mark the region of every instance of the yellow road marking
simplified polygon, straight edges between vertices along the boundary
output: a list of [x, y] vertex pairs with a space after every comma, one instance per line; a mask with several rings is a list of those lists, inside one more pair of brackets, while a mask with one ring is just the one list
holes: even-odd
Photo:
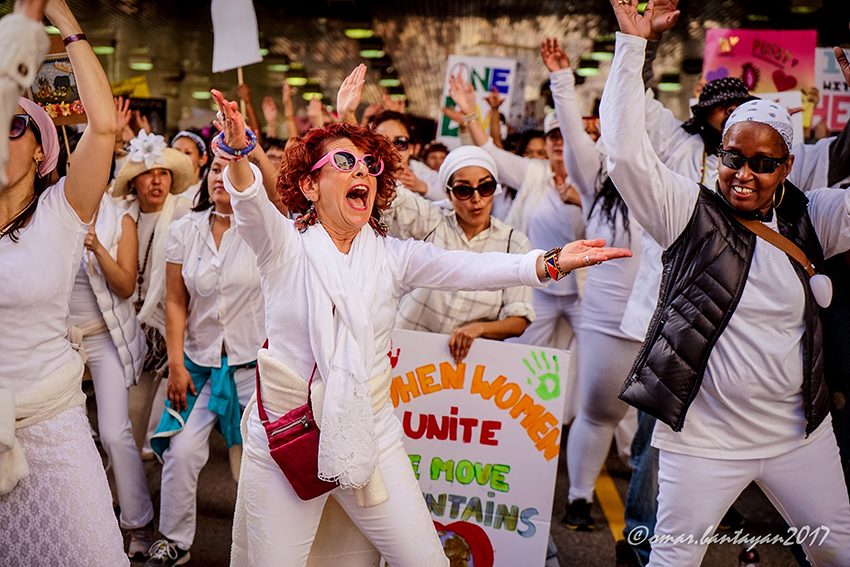
[[596, 482], [595, 489], [597, 500], [605, 516], [614, 541], [623, 540], [623, 531], [625, 527], [624, 520], [624, 505], [619, 493], [613, 481], [607, 472], [607, 468], [603, 465]]

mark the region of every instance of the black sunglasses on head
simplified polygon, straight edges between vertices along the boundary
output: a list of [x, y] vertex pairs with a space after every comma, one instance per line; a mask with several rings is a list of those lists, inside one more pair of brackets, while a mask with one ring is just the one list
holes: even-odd
[[14, 140], [20, 138], [25, 132], [30, 125], [37, 129], [33, 118], [27, 114], [15, 114], [12, 120], [9, 133], [9, 139]]
[[789, 156], [787, 155], [781, 158], [776, 158], [760, 156], [747, 158], [735, 152], [719, 148], [718, 153], [724, 166], [738, 171], [746, 163], [748, 163], [751, 171], [757, 174], [769, 174], [774, 172], [778, 166], [786, 162]]
[[465, 184], [459, 183], [447, 188], [458, 200], [467, 200], [471, 198], [476, 190], [481, 197], [488, 197], [494, 195], [498, 187], [498, 183], [494, 180], [490, 180], [481, 183], [475, 187]]
[[392, 143], [398, 151], [405, 151], [409, 148], [410, 142], [409, 138], [404, 136], [398, 136], [393, 139]]

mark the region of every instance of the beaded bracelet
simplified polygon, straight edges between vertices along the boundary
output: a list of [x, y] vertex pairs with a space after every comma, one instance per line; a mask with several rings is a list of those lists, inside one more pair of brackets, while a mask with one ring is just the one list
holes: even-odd
[[544, 265], [549, 276], [553, 281], [557, 281], [565, 277], [571, 273], [570, 271], [564, 272], [559, 264], [558, 257], [561, 251], [561, 247], [557, 247], [550, 250], [544, 254]]
[[87, 42], [87, 36], [83, 32], [78, 34], [73, 34], [69, 35], [63, 39], [63, 45], [67, 46], [72, 43], [77, 41], [86, 40]]
[[210, 145], [210, 150], [214, 156], [215, 156], [226, 161], [238, 161], [245, 158], [242, 156], [236, 157], [228, 154], [221, 150], [220, 149], [218, 137], [214, 137]]
[[224, 132], [219, 133], [213, 140], [213, 146], [215, 154], [226, 159], [240, 159], [246, 156], [254, 150], [257, 144], [257, 137], [251, 130], [246, 128], [247, 145], [245, 148], [237, 149], [232, 148], [225, 143], [224, 138]]
[[462, 122], [464, 124], [468, 124], [474, 121], [479, 118], [479, 116], [478, 112], [474, 112], [472, 113], [464, 116]]

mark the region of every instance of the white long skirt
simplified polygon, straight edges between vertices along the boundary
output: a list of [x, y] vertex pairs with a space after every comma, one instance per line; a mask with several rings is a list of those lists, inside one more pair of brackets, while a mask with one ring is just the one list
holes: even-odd
[[93, 442], [83, 405], [67, 410], [52, 418], [17, 431], [17, 437], [23, 448], [30, 470], [29, 475], [8, 493], [0, 495], [0, 565], [11, 567], [51, 565], [83, 565], [128, 566], [129, 560], [123, 549], [123, 540], [111, 505], [112, 499], [100, 456]]

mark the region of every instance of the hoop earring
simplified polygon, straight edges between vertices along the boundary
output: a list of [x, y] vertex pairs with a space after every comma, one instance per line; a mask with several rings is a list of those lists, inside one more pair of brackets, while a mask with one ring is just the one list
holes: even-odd
[[306, 231], [308, 227], [318, 223], [317, 212], [314, 203], [311, 202], [310, 208], [303, 214], [297, 218], [295, 222], [297, 230], [302, 233]]
[[776, 192], [774, 193], [773, 200], [774, 208], [778, 208], [781, 204], [784, 199], [785, 192], [785, 188], [784, 181], [783, 181], [780, 186], [782, 189], [782, 193], [781, 195], [778, 204], [776, 201]]

